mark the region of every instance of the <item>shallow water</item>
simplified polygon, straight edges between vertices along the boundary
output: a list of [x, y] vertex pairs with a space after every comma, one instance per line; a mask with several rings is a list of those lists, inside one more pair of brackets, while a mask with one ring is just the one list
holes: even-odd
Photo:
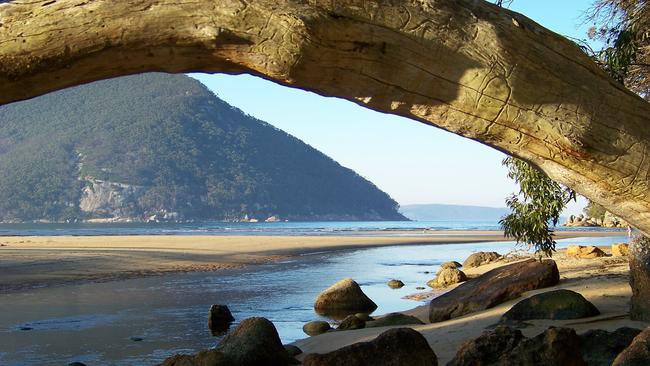
[[[304, 322], [320, 318], [312, 309], [313, 301], [319, 292], [342, 278], [351, 277], [360, 283], [365, 293], [379, 305], [376, 314], [410, 309], [423, 303], [401, 299], [405, 295], [419, 292], [415, 287], [424, 286], [443, 262], [451, 260], [461, 261], [474, 251], [491, 250], [505, 253], [515, 248], [513, 242], [406, 246], [325, 252], [301, 256], [290, 261], [255, 266], [244, 269], [204, 273], [176, 274], [149, 278], [33, 290], [11, 294], [0, 294], [0, 365], [64, 365], [75, 360], [92, 365], [152, 365], [177, 352], [195, 352], [215, 345], [219, 339], [211, 336], [207, 328], [207, 312], [211, 304], [227, 304], [238, 321], [253, 316], [263, 316], [273, 321], [283, 341], [288, 342], [305, 337], [301, 329]], [[626, 239], [619, 237], [569, 239], [558, 241], [559, 248], [571, 243], [586, 245], [606, 245]], [[392, 278], [401, 279], [407, 286], [393, 291], [385, 283]]]

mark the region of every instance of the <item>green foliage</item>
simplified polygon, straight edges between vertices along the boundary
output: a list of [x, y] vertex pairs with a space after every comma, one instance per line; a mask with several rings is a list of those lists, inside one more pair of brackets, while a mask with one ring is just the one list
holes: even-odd
[[514, 194], [505, 200], [512, 212], [500, 220], [500, 224], [504, 231], [504, 236], [513, 238], [519, 243], [525, 243], [534, 247], [537, 253], [541, 253], [550, 256], [555, 249], [556, 243], [553, 239], [553, 231], [549, 228], [549, 224], [557, 225], [561, 212], [570, 200], [575, 200], [575, 192], [554, 182], [541, 171], [533, 167], [524, 161], [509, 156], [502, 163], [509, 168], [508, 176], [521, 186], [519, 194]]
[[184, 75], [145, 74], [103, 81], [65, 90], [0, 108], [0, 197], [0, 220], [71, 219], [85, 217], [77, 208], [86, 177], [144, 187], [144, 193], [123, 207], [130, 216], [144, 216], [161, 211], [178, 212], [185, 219], [225, 219], [249, 216], [264, 218], [274, 215], [289, 219], [404, 219], [397, 211], [397, 203], [371, 183], [298, 139], [223, 102], [197, 81]]
[[591, 201], [590, 200], [588, 204], [583, 210], [583, 211], [588, 217], [592, 217], [598, 219], [604, 219], [605, 214], [607, 210], [602, 206], [598, 204]]

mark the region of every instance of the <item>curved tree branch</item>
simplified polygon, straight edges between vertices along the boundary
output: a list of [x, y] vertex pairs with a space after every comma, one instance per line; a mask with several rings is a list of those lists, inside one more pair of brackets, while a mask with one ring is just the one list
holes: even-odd
[[606, 76], [575, 44], [547, 30], [523, 16], [480, 0], [206, 0], [202, 1], [178, 0], [46, 0], [38, 1], [16, 1], [0, 5], [0, 104], [14, 102], [66, 87], [105, 78], [148, 71], [250, 73], [287, 85], [313, 91], [322, 95], [342, 97], [369, 108], [414, 119], [484, 143], [537, 165], [554, 179], [569, 186], [631, 222], [645, 232], [650, 234], [650, 201], [648, 186], [650, 159], [646, 159], [650, 134], [650, 105]]

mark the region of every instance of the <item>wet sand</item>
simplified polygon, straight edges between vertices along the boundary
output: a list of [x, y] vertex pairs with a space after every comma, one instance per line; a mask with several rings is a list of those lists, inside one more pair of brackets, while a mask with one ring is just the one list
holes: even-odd
[[[92, 281], [101, 282], [179, 272], [211, 271], [236, 268], [285, 259], [292, 256], [323, 251], [402, 245], [421, 245], [505, 241], [501, 231], [434, 231], [416, 235], [412, 232], [392, 232], [390, 237], [384, 232], [368, 232], [361, 236], [74, 236], [0, 237], [0, 291], [7, 292], [36, 287], [55, 286]], [[624, 232], [598, 232], [563, 231], [555, 233], [557, 239], [577, 237], [624, 236]]]
[[[629, 301], [631, 294], [631, 289], [628, 283], [628, 274], [629, 270], [627, 258], [621, 257], [607, 257], [592, 259], [578, 259], [567, 257], [562, 249], [553, 258], [557, 262], [561, 280], [559, 285], [549, 288], [528, 292], [521, 298], [506, 302], [488, 310], [477, 312], [448, 321], [411, 327], [423, 334], [437, 355], [439, 364], [443, 365], [451, 360], [462, 343], [480, 336], [485, 329], [497, 323], [500, 317], [516, 303], [529, 296], [554, 289], [569, 289], [580, 293], [600, 310], [601, 314], [595, 317], [575, 320], [537, 320], [525, 321], [531, 325], [521, 329], [525, 336], [531, 337], [543, 332], [550, 326], [574, 328], [579, 335], [591, 329], [602, 329], [610, 331], [626, 326], [641, 329], [648, 327], [649, 323], [629, 320]], [[304, 354], [328, 352], [356, 342], [370, 340], [389, 328], [371, 328], [342, 332], [333, 332], [301, 340], [294, 343], [303, 350]], [[424, 305], [406, 312], [428, 323], [428, 306]], [[504, 264], [497, 263], [466, 270], [468, 276], [473, 277]], [[605, 253], [610, 253], [610, 249], [604, 246]], [[457, 258], [461, 261], [465, 258]]]

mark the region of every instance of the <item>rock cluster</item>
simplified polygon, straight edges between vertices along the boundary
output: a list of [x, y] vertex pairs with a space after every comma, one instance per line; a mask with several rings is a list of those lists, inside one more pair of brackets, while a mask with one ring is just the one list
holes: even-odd
[[612, 254], [612, 256], [617, 257], [627, 257], [629, 253], [629, 245], [625, 243], [615, 243], [617, 244], [612, 244], [611, 250]]
[[530, 260], [518, 262], [497, 268], [487, 272], [479, 277], [471, 280], [432, 300], [429, 306], [429, 320], [433, 323], [455, 318], [473, 312], [487, 309], [509, 300], [519, 297], [523, 292], [555, 285], [559, 282], [559, 272], [556, 264], [553, 260], [538, 261], [530, 258]]
[[569, 227], [595, 227], [624, 228], [628, 227], [628, 223], [624, 220], [614, 215], [607, 211], [602, 218], [597, 218], [586, 216], [582, 214], [576, 216], [572, 215], [568, 217], [566, 222], [562, 225]]
[[569, 245], [566, 250], [566, 256], [573, 257], [583, 259], [591, 259], [601, 257], [605, 257], [606, 255], [604, 251], [597, 247], [593, 246], [589, 246]]

